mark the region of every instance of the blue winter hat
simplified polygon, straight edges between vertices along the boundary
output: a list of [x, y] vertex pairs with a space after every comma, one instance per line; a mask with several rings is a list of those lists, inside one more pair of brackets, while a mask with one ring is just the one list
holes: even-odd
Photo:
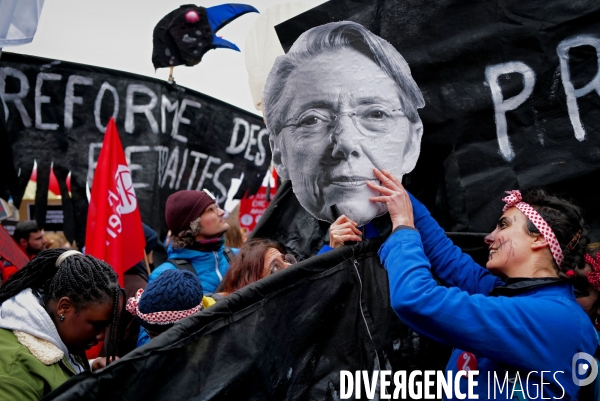
[[176, 322], [201, 310], [202, 306], [203, 289], [200, 281], [196, 275], [188, 271], [176, 269], [169, 269], [160, 274], [156, 279], [147, 286], [146, 290], [139, 290], [137, 296], [129, 300], [127, 310], [138, 317], [142, 326], [151, 329], [163, 331], [171, 326]]

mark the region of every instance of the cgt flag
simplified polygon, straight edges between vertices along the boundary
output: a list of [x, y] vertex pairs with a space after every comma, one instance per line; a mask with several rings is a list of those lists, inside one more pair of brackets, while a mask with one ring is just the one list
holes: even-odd
[[130, 173], [114, 120], [112, 117], [108, 124], [94, 176], [88, 213], [86, 232], [86, 253], [109, 263], [118, 274], [120, 286], [124, 287], [124, 272], [140, 261], [144, 259], [145, 239], [139, 210]]

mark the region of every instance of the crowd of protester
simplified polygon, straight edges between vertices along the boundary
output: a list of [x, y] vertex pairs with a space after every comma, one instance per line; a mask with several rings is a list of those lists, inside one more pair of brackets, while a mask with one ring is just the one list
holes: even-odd
[[[74, 250], [63, 235], [46, 233], [33, 221], [18, 223], [13, 238], [31, 261], [20, 271], [5, 260], [1, 266], [3, 280], [0, 295], [0, 399], [39, 399], [78, 372], [103, 368], [109, 362], [152, 340], [184, 318], [210, 307], [239, 290], [291, 266], [297, 261], [280, 243], [267, 239], [252, 239], [244, 243], [242, 233], [210, 195], [202, 191], [178, 191], [168, 198], [164, 212], [170, 235], [161, 242], [153, 229], [144, 224], [146, 258], [125, 272], [125, 288], [120, 290], [116, 274], [107, 263]], [[450, 241], [424, 206], [407, 192], [392, 174], [375, 170], [381, 184], [367, 184], [382, 194], [370, 201], [387, 204], [393, 232], [379, 250], [382, 265], [388, 270], [392, 306], [400, 318], [417, 332], [454, 348], [447, 369], [456, 370], [457, 363], [467, 352], [477, 353], [480, 369], [533, 372], [540, 364], [552, 371], [565, 371], [575, 352], [595, 353], [597, 346], [596, 330], [600, 308], [600, 243], [590, 243], [581, 210], [565, 200], [537, 190], [524, 195], [512, 190], [496, 228], [484, 240], [489, 246], [489, 261], [484, 269]], [[321, 253], [362, 240], [364, 234], [354, 221], [342, 215], [329, 228], [329, 243]], [[102, 357], [86, 361], [85, 350], [104, 341]], [[567, 394], [576, 394], [578, 389], [561, 380]], [[167, 254], [155, 268], [154, 251]], [[544, 378], [554, 385], [551, 394], [560, 395], [553, 378]], [[529, 328], [514, 337], [517, 327]], [[123, 301], [129, 313], [120, 312]], [[483, 381], [478, 389], [487, 389]]]

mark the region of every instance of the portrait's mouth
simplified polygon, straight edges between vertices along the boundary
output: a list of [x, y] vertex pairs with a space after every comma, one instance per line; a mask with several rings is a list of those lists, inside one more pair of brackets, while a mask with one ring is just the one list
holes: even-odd
[[489, 254], [488, 256], [490, 260], [493, 256], [493, 254], [497, 253], [498, 249], [499, 248], [489, 248]]
[[334, 177], [330, 180], [330, 184], [333, 185], [343, 187], [356, 187], [366, 185], [366, 181], [371, 181], [378, 184], [378, 180], [376, 178], [360, 176], [338, 176]]

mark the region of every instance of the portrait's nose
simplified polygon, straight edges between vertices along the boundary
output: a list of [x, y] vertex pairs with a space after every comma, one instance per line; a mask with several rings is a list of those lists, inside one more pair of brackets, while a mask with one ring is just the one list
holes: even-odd
[[97, 342], [101, 342], [104, 341], [105, 337], [105, 333], [106, 331], [107, 330], [103, 329], [97, 333], [95, 338]]
[[347, 161], [351, 157], [360, 157], [362, 154], [360, 143], [362, 136], [355, 124], [351, 116], [343, 114], [337, 118], [336, 123], [332, 130], [331, 137], [331, 142], [333, 145], [332, 157], [337, 158], [342, 158]]
[[484, 242], [489, 245], [493, 244], [494, 240], [494, 236], [495, 230], [489, 234], [484, 238]]

